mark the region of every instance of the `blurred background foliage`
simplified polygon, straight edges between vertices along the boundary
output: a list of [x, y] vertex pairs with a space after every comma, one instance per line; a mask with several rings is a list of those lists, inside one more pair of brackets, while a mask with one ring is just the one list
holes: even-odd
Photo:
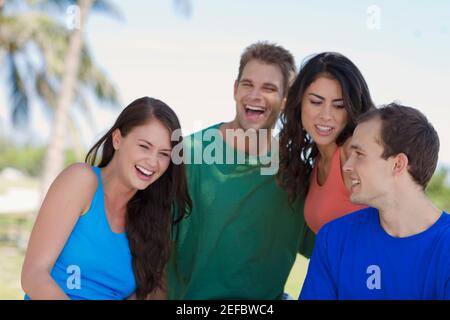
[[[43, 164], [45, 158], [46, 146], [41, 146], [25, 145], [18, 147], [0, 137], [0, 172], [6, 168], [14, 168], [31, 177], [35, 178], [39, 178], [42, 172]], [[78, 153], [71, 149], [65, 149], [65, 156], [64, 165], [66, 166], [75, 162], [85, 160], [81, 157], [76, 155]]]
[[446, 212], [450, 212], [450, 186], [449, 182], [450, 178], [449, 173], [449, 169], [444, 167], [440, 167], [437, 171], [432, 178], [430, 183], [427, 188], [427, 193], [437, 207], [446, 211]]

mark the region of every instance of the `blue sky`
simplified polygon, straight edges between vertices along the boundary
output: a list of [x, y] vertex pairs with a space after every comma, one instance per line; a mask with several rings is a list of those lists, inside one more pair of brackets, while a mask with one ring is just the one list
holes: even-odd
[[[323, 51], [338, 51], [349, 57], [362, 70], [377, 105], [395, 100], [422, 110], [434, 125], [441, 138], [440, 162], [450, 165], [450, 121], [450, 100], [447, 95], [450, 82], [450, 2], [443, 0], [431, 1], [306, 1], [282, 0], [278, 1], [250, 0], [246, 1], [192, 0], [192, 16], [186, 19], [174, 10], [173, 0], [135, 1], [116, 1], [115, 5], [123, 12], [124, 18], [121, 22], [97, 13], [90, 16], [86, 36], [98, 63], [105, 70], [119, 89], [123, 107], [136, 98], [143, 96], [153, 96], [166, 102], [179, 114], [185, 134], [217, 122], [230, 120], [234, 117], [233, 82], [237, 73], [239, 57], [244, 47], [258, 40], [269, 40], [284, 46], [294, 54], [298, 66], [306, 56]], [[91, 130], [79, 117], [83, 132], [83, 142], [89, 147], [112, 123], [119, 112], [97, 107], [96, 118], [97, 129]], [[0, 81], [0, 132], [11, 134], [12, 130], [9, 124], [5, 86]], [[48, 123], [36, 107], [29, 130], [44, 140], [49, 135]], [[369, 28], [367, 22], [379, 22], [379, 29]], [[380, 14], [376, 15], [367, 8], [375, 8]]]

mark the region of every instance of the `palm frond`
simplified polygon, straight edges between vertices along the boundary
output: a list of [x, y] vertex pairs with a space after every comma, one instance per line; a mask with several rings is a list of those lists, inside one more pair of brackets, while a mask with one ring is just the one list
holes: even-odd
[[93, 107], [89, 102], [82, 88], [77, 88], [75, 93], [76, 101], [77, 105], [81, 108], [81, 111], [89, 126], [93, 131], [97, 130], [97, 127], [96, 122], [94, 116], [94, 112]]
[[[78, 4], [78, 0], [27, 0], [32, 3], [34, 7], [39, 8], [43, 10], [48, 9], [55, 9], [59, 11], [66, 11], [69, 6], [76, 5]], [[92, 7], [92, 10], [99, 13], [107, 14], [116, 19], [122, 20], [123, 16], [122, 12], [110, 1], [104, 0], [94, 0]]]
[[[52, 114], [55, 108], [60, 84], [65, 68], [65, 59], [68, 47], [70, 32], [62, 22], [45, 12], [21, 10], [7, 15], [0, 15], [0, 53], [5, 55], [7, 75], [11, 101], [10, 106], [12, 111], [13, 123], [17, 125], [28, 120], [30, 94], [36, 95], [47, 108], [48, 114]], [[77, 89], [80, 95], [88, 90], [92, 92], [95, 98], [102, 102], [107, 106], [114, 107], [120, 105], [117, 90], [106, 73], [94, 63], [90, 50], [86, 46], [82, 51]], [[24, 0], [23, 5], [36, 6], [43, 3], [47, 5], [53, 1], [35, 0]], [[108, 9], [114, 7], [109, 5], [109, 1], [97, 1], [95, 5]], [[87, 109], [87, 102], [78, 101], [77, 106]], [[64, 3], [76, 3], [76, 1], [68, 1], [62, 0], [53, 2]], [[33, 92], [26, 92], [29, 84]], [[14, 0], [7, 0], [7, 3], [14, 3]], [[13, 57], [15, 53], [19, 55], [15, 58]]]
[[24, 80], [21, 76], [18, 66], [15, 60], [14, 54], [9, 54], [6, 58], [8, 69], [8, 82], [10, 86], [10, 96], [12, 112], [12, 123], [17, 126], [23, 125], [28, 120], [29, 106], [29, 102]]
[[108, 103], [112, 106], [116, 106], [119, 105], [119, 101], [118, 97], [117, 90], [108, 77], [102, 70], [93, 63], [91, 54], [87, 46], [84, 46], [81, 56], [79, 70], [79, 80], [86, 88], [91, 89], [94, 93], [96, 98], [101, 101]]
[[118, 7], [114, 5], [111, 1], [101, 0], [95, 0], [93, 4], [92, 9], [97, 12], [107, 14], [118, 20], [124, 20], [124, 16], [122, 12], [118, 9]]
[[35, 89], [38, 95], [41, 99], [43, 103], [44, 103], [50, 107], [54, 110], [56, 108], [57, 96], [57, 90], [55, 89], [48, 76], [45, 72], [40, 72], [36, 75], [35, 80]]
[[65, 58], [69, 44], [69, 31], [53, 21], [43, 20], [41, 22], [41, 28], [34, 30], [34, 43], [38, 46], [43, 58], [47, 72], [60, 78], [62, 77], [65, 69]]

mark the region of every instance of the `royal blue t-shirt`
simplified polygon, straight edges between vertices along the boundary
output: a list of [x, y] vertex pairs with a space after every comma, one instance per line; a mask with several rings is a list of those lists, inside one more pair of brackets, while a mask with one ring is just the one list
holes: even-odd
[[333, 221], [323, 227], [319, 232], [316, 239], [316, 243], [307, 274], [299, 299], [368, 299], [450, 299], [450, 215], [444, 211], [436, 222], [428, 229], [418, 234], [402, 238], [395, 238], [386, 233], [380, 224], [378, 210], [373, 208], [366, 208]]

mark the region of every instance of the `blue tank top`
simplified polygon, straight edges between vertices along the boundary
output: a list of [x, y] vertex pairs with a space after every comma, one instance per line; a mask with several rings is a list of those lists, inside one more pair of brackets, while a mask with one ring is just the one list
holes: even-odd
[[124, 299], [131, 295], [136, 289], [135, 279], [132, 267], [132, 257], [126, 233], [116, 233], [111, 230], [105, 211], [103, 186], [99, 167], [92, 167], [98, 178], [98, 186], [88, 211], [80, 217], [57, 260], [51, 272], [51, 276], [64, 292], [72, 299], [77, 300], [81, 299], [106, 300]]

